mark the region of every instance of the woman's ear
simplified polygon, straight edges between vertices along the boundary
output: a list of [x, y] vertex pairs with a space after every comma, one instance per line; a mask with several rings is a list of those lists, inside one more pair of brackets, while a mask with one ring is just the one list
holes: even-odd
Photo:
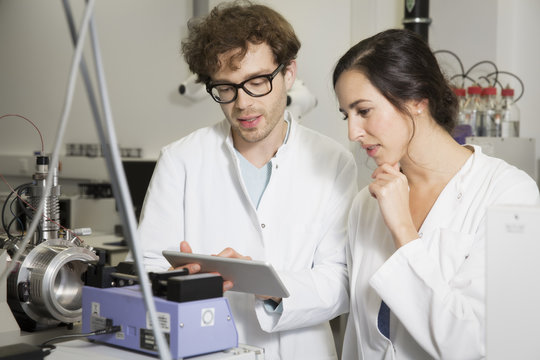
[[419, 101], [415, 101], [414, 110], [416, 110], [412, 113], [417, 114], [421, 114], [427, 111], [428, 107], [428, 99], [423, 99]]

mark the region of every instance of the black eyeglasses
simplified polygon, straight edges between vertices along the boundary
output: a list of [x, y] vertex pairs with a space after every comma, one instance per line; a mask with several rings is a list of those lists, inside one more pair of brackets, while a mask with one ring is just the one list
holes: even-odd
[[238, 84], [222, 82], [223, 83], [207, 83], [205, 88], [215, 101], [222, 104], [226, 104], [235, 101], [238, 95], [238, 89], [242, 88], [247, 94], [253, 97], [261, 97], [268, 94], [273, 90], [272, 81], [283, 68], [285, 64], [281, 64], [270, 74], [262, 75], [258, 75], [248, 79]]

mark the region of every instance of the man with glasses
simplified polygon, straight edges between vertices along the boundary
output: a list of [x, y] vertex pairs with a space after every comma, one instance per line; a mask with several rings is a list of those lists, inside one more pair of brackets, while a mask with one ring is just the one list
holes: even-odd
[[[328, 320], [348, 311], [348, 283], [345, 252], [347, 213], [356, 191], [356, 167], [351, 154], [333, 140], [297, 123], [286, 110], [287, 94], [296, 77], [296, 56], [300, 44], [290, 24], [279, 14], [265, 6], [237, 2], [218, 5], [208, 17], [190, 22], [188, 38], [182, 44], [183, 54], [190, 68], [206, 86], [208, 93], [220, 106], [226, 119], [212, 126], [201, 129], [163, 148], [147, 194], [140, 221], [140, 231], [147, 270], [161, 270], [169, 268], [162, 255], [163, 249], [197, 253], [267, 261], [273, 265], [290, 293], [288, 298], [271, 298], [234, 291], [234, 283], [224, 282], [225, 295], [229, 300], [241, 343], [264, 347], [266, 359], [336, 359], [336, 352]], [[189, 265], [190, 274], [199, 271], [198, 265]]]

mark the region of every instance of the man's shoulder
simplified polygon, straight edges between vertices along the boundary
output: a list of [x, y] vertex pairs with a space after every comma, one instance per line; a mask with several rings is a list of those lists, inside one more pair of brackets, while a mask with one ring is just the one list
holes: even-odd
[[215, 124], [198, 129], [179, 139], [163, 147], [162, 152], [183, 152], [207, 147], [213, 144], [218, 144], [223, 142], [226, 136], [225, 128], [222, 120]]

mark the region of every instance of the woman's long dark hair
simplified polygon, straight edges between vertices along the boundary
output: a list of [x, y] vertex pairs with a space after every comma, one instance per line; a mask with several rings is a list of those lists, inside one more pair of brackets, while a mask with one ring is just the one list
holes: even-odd
[[441, 71], [438, 63], [430, 48], [422, 38], [410, 30], [398, 29], [391, 29], [379, 33], [358, 43], [343, 55], [336, 65], [333, 75], [333, 83], [334, 87], [341, 74], [348, 70], [357, 70], [363, 73], [380, 92], [398, 111], [411, 116], [407, 109], [406, 104], [409, 100], [428, 100], [430, 113], [437, 123], [447, 131], [451, 133], [456, 123], [458, 108], [457, 99], [447, 80]]

